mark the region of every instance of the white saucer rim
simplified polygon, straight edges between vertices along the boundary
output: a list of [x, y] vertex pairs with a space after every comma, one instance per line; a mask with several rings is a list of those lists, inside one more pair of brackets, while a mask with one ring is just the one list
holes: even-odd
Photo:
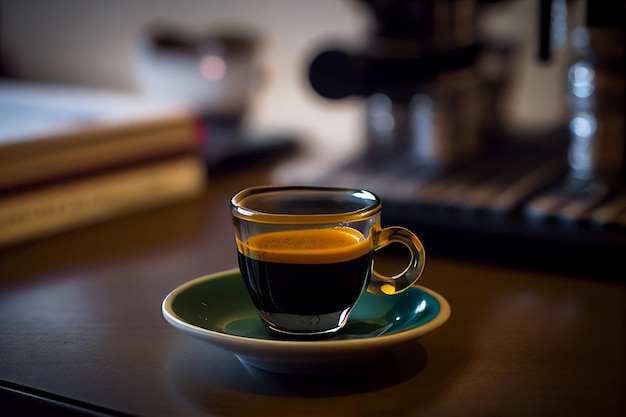
[[241, 273], [237, 267], [199, 277], [182, 284], [170, 292], [163, 300], [161, 306], [162, 313], [166, 321], [176, 328], [215, 342], [223, 346], [236, 346], [240, 348], [252, 348], [256, 350], [269, 350], [273, 352], [282, 349], [290, 350], [295, 349], [302, 352], [309, 350], [319, 353], [324, 350], [353, 350], [357, 348], [368, 349], [391, 344], [397, 344], [422, 337], [443, 325], [449, 318], [451, 314], [451, 308], [446, 299], [439, 294], [425, 287], [418, 285], [413, 286], [427, 293], [437, 300], [439, 304], [439, 310], [435, 316], [427, 322], [412, 328], [393, 333], [373, 337], [354, 339], [328, 340], [284, 340], [255, 338], [230, 334], [202, 328], [189, 323], [174, 313], [172, 308], [172, 304], [177, 295], [201, 282], [226, 276]]

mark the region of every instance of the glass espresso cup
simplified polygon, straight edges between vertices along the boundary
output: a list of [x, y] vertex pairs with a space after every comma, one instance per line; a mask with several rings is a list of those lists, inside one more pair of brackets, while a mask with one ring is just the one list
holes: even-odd
[[[349, 314], [364, 290], [383, 296], [397, 294], [407, 289], [416, 282], [422, 273], [425, 261], [425, 251], [418, 237], [406, 228], [395, 226], [383, 228], [380, 222], [382, 203], [379, 197], [367, 190], [300, 186], [261, 186], [243, 190], [234, 196], [231, 201], [240, 272], [247, 289], [260, 317], [270, 330], [280, 334], [292, 336], [318, 336], [336, 333], [346, 324]], [[394, 276], [380, 275], [373, 267], [373, 255], [375, 251], [392, 243], [402, 243], [410, 251], [410, 260], [404, 271]]]

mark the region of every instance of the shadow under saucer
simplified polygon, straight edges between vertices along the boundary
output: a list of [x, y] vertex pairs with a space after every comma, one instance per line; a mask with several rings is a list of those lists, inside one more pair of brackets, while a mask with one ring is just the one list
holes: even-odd
[[423, 346], [417, 340], [396, 347], [378, 362], [364, 363], [362, 368], [348, 371], [312, 374], [289, 374], [269, 372], [241, 363], [234, 354], [218, 349], [211, 349], [208, 353], [206, 345], [192, 338], [188, 338], [177, 343], [176, 348], [171, 351], [169, 364], [169, 377], [174, 390], [187, 401], [200, 407], [208, 406], [207, 393], [220, 394], [229, 397], [234, 396], [233, 392], [278, 397], [324, 397], [350, 395], [383, 389], [399, 384], [416, 376], [425, 368], [428, 356]]

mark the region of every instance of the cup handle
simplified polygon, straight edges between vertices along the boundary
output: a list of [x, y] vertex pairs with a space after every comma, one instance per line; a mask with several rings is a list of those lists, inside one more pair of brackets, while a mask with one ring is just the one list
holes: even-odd
[[379, 233], [376, 240], [374, 250], [378, 250], [392, 243], [400, 243], [406, 246], [410, 253], [410, 260], [405, 269], [397, 275], [391, 276], [387, 276], [377, 273], [372, 264], [371, 278], [367, 288], [368, 292], [375, 294], [395, 295], [407, 289], [415, 283], [419, 278], [423, 271], [425, 263], [425, 250], [421, 242], [417, 236], [409, 230], [403, 227], [395, 226], [382, 229]]

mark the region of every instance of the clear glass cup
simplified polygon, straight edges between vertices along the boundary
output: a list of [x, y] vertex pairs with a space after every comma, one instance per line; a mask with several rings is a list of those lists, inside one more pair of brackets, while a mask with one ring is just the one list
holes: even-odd
[[[381, 227], [382, 200], [370, 191], [358, 189], [300, 186], [262, 186], [245, 189], [234, 196], [231, 202], [240, 271], [247, 289], [260, 317], [269, 329], [279, 334], [294, 336], [318, 336], [336, 333], [346, 324], [349, 314], [364, 290], [383, 296], [394, 295], [407, 289], [416, 282], [423, 272], [425, 260], [425, 250], [418, 237], [406, 228], [397, 226]], [[404, 244], [410, 252], [410, 261], [400, 274], [385, 277], [373, 268], [373, 255], [375, 251], [392, 243]]]

